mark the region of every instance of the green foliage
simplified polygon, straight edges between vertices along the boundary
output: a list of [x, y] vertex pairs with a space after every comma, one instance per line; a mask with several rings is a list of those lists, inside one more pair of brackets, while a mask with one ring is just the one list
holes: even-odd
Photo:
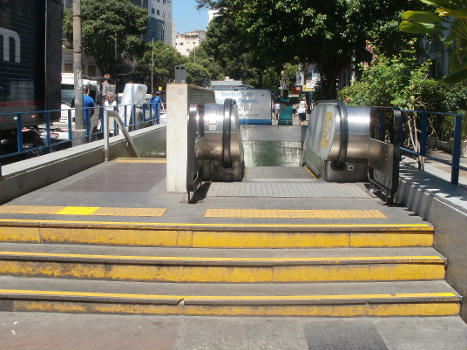
[[367, 1], [325, 0], [312, 1], [306, 0], [196, 0], [200, 6], [208, 6], [219, 10], [219, 15], [211, 24], [208, 30], [208, 52], [219, 61], [226, 74], [244, 80], [258, 76], [258, 84], [262, 85], [264, 72], [270, 67], [279, 72], [285, 64], [301, 61], [315, 63], [323, 81], [322, 88], [327, 97], [335, 97], [336, 80], [338, 73], [348, 65], [354, 56], [358, 62], [368, 59], [368, 53], [364, 52], [365, 41], [382, 33], [380, 42], [394, 51], [403, 36], [395, 34], [401, 9], [406, 8], [408, 0], [371, 0]]
[[142, 57], [139, 61], [135, 72], [139, 79], [146, 82], [148, 86], [150, 86], [151, 76], [151, 68], [153, 68], [154, 89], [158, 86], [165, 86], [169, 80], [175, 79], [174, 65], [184, 64], [185, 60], [176, 49], [171, 46], [159, 41], [156, 42], [146, 44], [144, 53]]
[[448, 48], [453, 47], [450, 59], [451, 73], [443, 79], [445, 83], [463, 82], [467, 84], [467, 45], [467, 5], [465, 0], [419, 0], [423, 3], [436, 8], [434, 11], [405, 11], [402, 16], [403, 20], [400, 25], [400, 30], [406, 32], [414, 34], [435, 34], [441, 37]]
[[[102, 72], [111, 72], [114, 65], [114, 55], [115, 35], [117, 38], [117, 48], [119, 56], [123, 53], [130, 57], [137, 56], [142, 53], [143, 47], [143, 41], [142, 36], [145, 32], [147, 27], [148, 17], [147, 11], [134, 5], [128, 0], [82, 0], [81, 5], [82, 27], [82, 45], [85, 52], [95, 58], [97, 65]], [[69, 42], [73, 43], [72, 15], [71, 11], [66, 11], [64, 15], [63, 26], [63, 32], [64, 36]]]
[[[374, 58], [371, 63], [362, 65], [363, 75], [354, 84], [339, 91], [338, 95], [340, 99], [351, 105], [374, 106], [393, 106], [405, 109], [448, 112], [457, 112], [461, 110], [466, 110], [467, 90], [462, 83], [447, 85], [439, 81], [427, 78], [429, 62], [420, 65], [417, 60], [413, 58], [413, 50], [406, 51], [403, 55], [394, 56], [390, 58], [376, 53], [377, 50], [373, 48]], [[448, 140], [452, 133], [454, 119], [434, 116], [429, 118], [430, 132], [441, 139]]]
[[373, 47], [374, 59], [370, 64], [365, 63], [360, 67], [363, 71], [361, 78], [351, 86], [339, 91], [339, 98], [353, 105], [394, 106], [411, 109], [435, 111], [457, 111], [465, 108], [467, 91], [461, 84], [443, 85], [438, 81], [427, 78], [429, 62], [421, 64], [413, 57], [413, 50], [406, 50], [403, 54], [389, 58], [384, 55], [378, 54], [377, 50]]

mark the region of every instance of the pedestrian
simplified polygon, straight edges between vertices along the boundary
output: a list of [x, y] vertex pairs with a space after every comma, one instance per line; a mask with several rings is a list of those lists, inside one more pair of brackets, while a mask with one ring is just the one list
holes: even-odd
[[106, 101], [104, 102], [104, 106], [106, 111], [114, 111], [116, 106], [116, 101], [114, 100], [114, 96], [112, 92], [107, 92], [106, 97]]
[[155, 124], [159, 124], [160, 122], [160, 110], [161, 106], [165, 112], [165, 108], [162, 100], [160, 96], [160, 92], [158, 91], [153, 93], [153, 95], [150, 100], [150, 103], [154, 113], [154, 116]]
[[303, 96], [301, 100], [299, 103], [297, 109], [297, 111], [299, 118], [301, 126], [306, 120], [306, 112], [308, 107], [306, 102], [306, 98], [304, 97]]
[[89, 128], [90, 124], [90, 118], [92, 113], [91, 108], [95, 108], [95, 103], [93, 98], [92, 97], [88, 95], [89, 91], [88, 87], [84, 85], [83, 90], [83, 99], [84, 117], [84, 121], [87, 128]]

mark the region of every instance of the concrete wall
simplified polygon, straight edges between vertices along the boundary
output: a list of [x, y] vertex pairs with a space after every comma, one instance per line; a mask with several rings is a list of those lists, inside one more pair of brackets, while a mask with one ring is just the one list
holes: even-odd
[[[48, 185], [91, 167], [104, 161], [103, 141], [101, 140], [34, 158], [3, 166], [2, 167], [2, 177], [0, 177], [0, 203], [4, 203], [34, 190]], [[166, 131], [166, 127], [158, 125], [135, 131], [130, 133], [135, 144], [140, 153], [144, 156], [165, 156]], [[123, 157], [130, 157], [132, 154], [125, 139], [121, 135], [110, 139], [110, 158]]]
[[215, 103], [214, 91], [186, 84], [169, 84], [167, 87], [167, 103], [170, 107], [167, 114], [167, 149], [167, 191], [177, 193], [186, 193], [187, 175], [187, 144], [188, 130], [187, 123], [190, 104], [200, 104]]
[[[427, 173], [412, 169], [402, 168], [398, 191], [396, 200], [400, 200], [411, 210], [434, 225], [435, 230], [434, 247], [448, 259], [447, 267], [446, 280], [465, 300], [467, 293], [467, 191], [463, 188], [451, 184]], [[463, 299], [461, 310], [461, 316], [467, 323], [467, 302]]]

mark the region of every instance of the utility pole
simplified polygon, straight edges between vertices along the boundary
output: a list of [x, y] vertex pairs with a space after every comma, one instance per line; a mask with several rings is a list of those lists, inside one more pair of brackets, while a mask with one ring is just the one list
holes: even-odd
[[82, 73], [81, 28], [81, 0], [73, 0], [72, 14], [73, 22], [73, 63], [74, 83], [75, 105], [75, 135], [78, 136], [76, 144], [84, 143], [82, 137], [85, 133], [85, 128], [83, 114], [83, 92]]
[[152, 42], [151, 49], [152, 53], [151, 58], [151, 92], [150, 90], [151, 95], [152, 95], [154, 91], [153, 86], [153, 80], [154, 62], [154, 37], [152, 37]]
[[118, 56], [117, 37], [117, 31], [115, 31], [114, 42], [114, 73], [115, 89], [115, 93], [116, 99], [117, 101], [118, 91], [118, 71], [117, 73], [118, 66], [117, 68], [118, 60]]

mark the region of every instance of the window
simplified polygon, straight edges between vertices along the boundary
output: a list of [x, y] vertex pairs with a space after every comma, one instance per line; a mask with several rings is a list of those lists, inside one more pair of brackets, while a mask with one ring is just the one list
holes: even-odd
[[160, 14], [160, 10], [158, 8], [157, 13], [158, 17]]
[[148, 0], [143, 0], [143, 7], [146, 9], [148, 9]]
[[71, 63], [65, 63], [64, 66], [64, 72], [67, 73], [72, 73], [73, 71], [73, 64]]
[[94, 65], [89, 65], [88, 68], [88, 75], [92, 77], [96, 76], [97, 75], [96, 72], [96, 66]]
[[155, 14], [155, 9], [153, 8], [151, 8], [151, 13], [154, 14]]

